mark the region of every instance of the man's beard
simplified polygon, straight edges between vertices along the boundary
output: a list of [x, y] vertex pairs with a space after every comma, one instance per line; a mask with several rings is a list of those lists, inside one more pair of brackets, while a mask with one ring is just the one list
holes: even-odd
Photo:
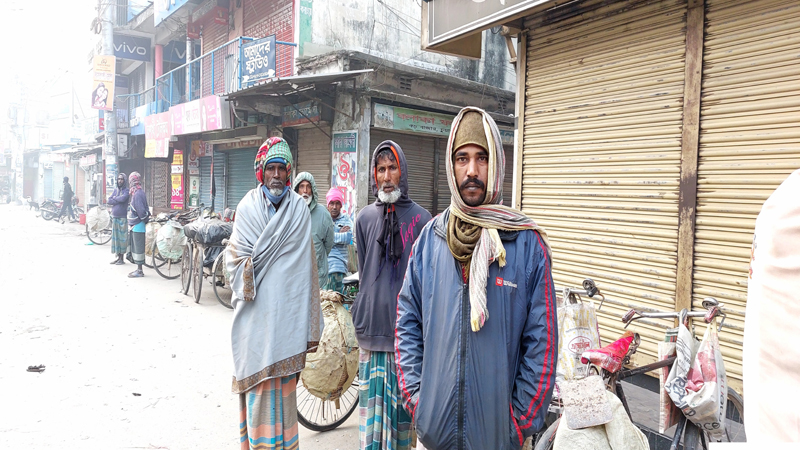
[[378, 197], [381, 202], [389, 204], [392, 204], [399, 200], [402, 195], [401, 191], [396, 188], [388, 194], [383, 189], [383, 185], [378, 192]]
[[277, 188], [279, 187], [269, 187], [268, 189], [271, 195], [277, 197], [283, 194], [285, 188], [283, 187]]
[[[459, 193], [462, 199], [468, 206], [475, 207], [480, 206], [485, 200], [486, 192], [486, 188], [485, 184], [480, 179], [476, 178], [469, 178], [460, 185], [459, 189]], [[472, 186], [478, 187], [483, 189], [483, 196], [476, 202], [468, 202], [465, 198], [461, 191]]]
[[309, 206], [310, 206], [313, 200], [313, 197], [308, 195], [309, 194], [303, 194], [302, 196], [308, 207]]

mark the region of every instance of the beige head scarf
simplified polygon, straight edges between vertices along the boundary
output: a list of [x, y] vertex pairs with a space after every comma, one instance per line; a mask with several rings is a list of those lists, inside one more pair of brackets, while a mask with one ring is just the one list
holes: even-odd
[[[486, 288], [488, 279], [488, 268], [492, 262], [497, 261], [502, 268], [505, 264], [505, 250], [497, 230], [521, 231], [530, 229], [539, 232], [547, 248], [549, 258], [550, 248], [545, 230], [520, 211], [501, 205], [505, 163], [505, 159], [499, 131], [493, 119], [482, 109], [474, 107], [464, 107], [453, 121], [447, 148], [448, 162], [446, 166], [448, 185], [451, 192], [451, 217], [448, 226], [448, 243], [454, 256], [466, 266], [469, 275], [470, 311], [471, 328], [475, 332], [479, 331], [488, 319]], [[482, 146], [484, 142], [489, 156], [489, 167], [485, 198], [483, 204], [475, 207], [467, 206], [462, 199], [455, 178], [451, 154], [459, 147], [470, 142]], [[474, 116], [467, 119], [470, 124], [469, 129], [459, 130], [464, 116], [472, 112], [480, 113], [482, 121], [474, 121]], [[481, 126], [485, 137], [485, 142], [475, 135], [475, 126], [479, 132]]]

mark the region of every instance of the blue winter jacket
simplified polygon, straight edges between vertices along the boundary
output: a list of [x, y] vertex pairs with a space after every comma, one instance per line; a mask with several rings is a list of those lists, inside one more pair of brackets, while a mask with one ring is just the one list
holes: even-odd
[[425, 227], [414, 246], [398, 301], [398, 311], [395, 342], [398, 380], [406, 409], [412, 414], [418, 438], [428, 450], [500, 450], [521, 448], [524, 439], [542, 428], [555, 381], [558, 340], [556, 303], [549, 259], [542, 239], [536, 231], [499, 232], [506, 251], [506, 265], [501, 269], [497, 263], [490, 264], [487, 288], [488, 319], [480, 332], [471, 331], [468, 285], [463, 281], [461, 266], [451, 254], [446, 239], [449, 208]]

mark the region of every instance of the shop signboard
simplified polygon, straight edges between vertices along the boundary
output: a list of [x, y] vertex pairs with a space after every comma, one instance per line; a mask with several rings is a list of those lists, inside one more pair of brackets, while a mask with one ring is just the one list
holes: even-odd
[[117, 152], [119, 156], [125, 158], [129, 157], [129, 136], [121, 133], [117, 135]]
[[182, 150], [174, 149], [173, 159], [171, 167], [171, 203], [170, 205], [172, 209], [183, 209], [183, 154]]
[[242, 88], [246, 88], [265, 80], [274, 77], [276, 73], [276, 42], [275, 35], [266, 37], [249, 42], [242, 45], [242, 52], [243, 58], [241, 63], [242, 83]]
[[[186, 43], [185, 39], [180, 41], [171, 41], [163, 47], [163, 61], [178, 64], [184, 64], [186, 61]], [[198, 56], [201, 54], [201, 47], [199, 43], [194, 45], [193, 55]]]
[[107, 55], [96, 55], [93, 61], [93, 81], [92, 90], [91, 107], [95, 109], [113, 111], [114, 88], [116, 65], [116, 57]]
[[131, 135], [145, 135], [145, 118], [153, 113], [155, 109], [155, 103], [150, 103], [135, 108], [132, 115], [129, 120], [130, 132]]
[[118, 130], [123, 130], [129, 128], [129, 113], [128, 109], [124, 108], [117, 108], [116, 112], [117, 126]]
[[149, 37], [133, 36], [114, 33], [113, 38], [114, 56], [121, 59], [136, 60], [136, 61], [151, 62], [152, 58], [151, 40]]
[[199, 207], [199, 184], [200, 178], [197, 176], [189, 176], [189, 207]]
[[283, 107], [282, 116], [282, 127], [288, 127], [295, 126], [307, 123], [318, 122], [320, 121], [320, 108], [316, 101], [308, 101], [301, 103]]
[[357, 130], [347, 131], [333, 132], [331, 141], [332, 149], [332, 173], [331, 186], [340, 190], [345, 200], [342, 206], [342, 213], [350, 216], [351, 221], [355, 222], [356, 200], [356, 179], [358, 134]]
[[159, 113], [161, 114], [150, 115], [145, 117], [145, 158], [166, 158], [169, 153], [169, 142], [171, 134], [170, 131], [170, 112]]
[[97, 154], [95, 153], [90, 153], [92, 154], [85, 155], [80, 158], [79, 166], [83, 167], [87, 167], [95, 165], [97, 162]]
[[171, 117], [171, 133], [176, 136], [187, 134], [194, 134], [209, 131], [231, 128], [230, 117], [230, 107], [228, 101], [223, 101], [221, 97], [215, 95], [211, 95], [203, 98], [174, 106], [170, 108], [169, 113]]
[[[399, 131], [404, 131], [437, 135], [441, 137], [449, 137], [452, 124], [455, 115], [450, 115], [398, 107], [375, 103], [373, 119], [373, 123], [375, 127]], [[503, 145], [513, 145], [514, 139], [514, 131], [508, 128], [498, 127]]]

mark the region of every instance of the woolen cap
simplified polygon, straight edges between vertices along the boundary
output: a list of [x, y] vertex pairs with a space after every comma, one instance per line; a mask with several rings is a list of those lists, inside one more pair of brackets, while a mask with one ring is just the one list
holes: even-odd
[[489, 147], [483, 123], [483, 119], [481, 114], [474, 111], [465, 113], [462, 118], [455, 135], [452, 151], [454, 152], [462, 146], [470, 144], [474, 144], [482, 148], [488, 152]]

